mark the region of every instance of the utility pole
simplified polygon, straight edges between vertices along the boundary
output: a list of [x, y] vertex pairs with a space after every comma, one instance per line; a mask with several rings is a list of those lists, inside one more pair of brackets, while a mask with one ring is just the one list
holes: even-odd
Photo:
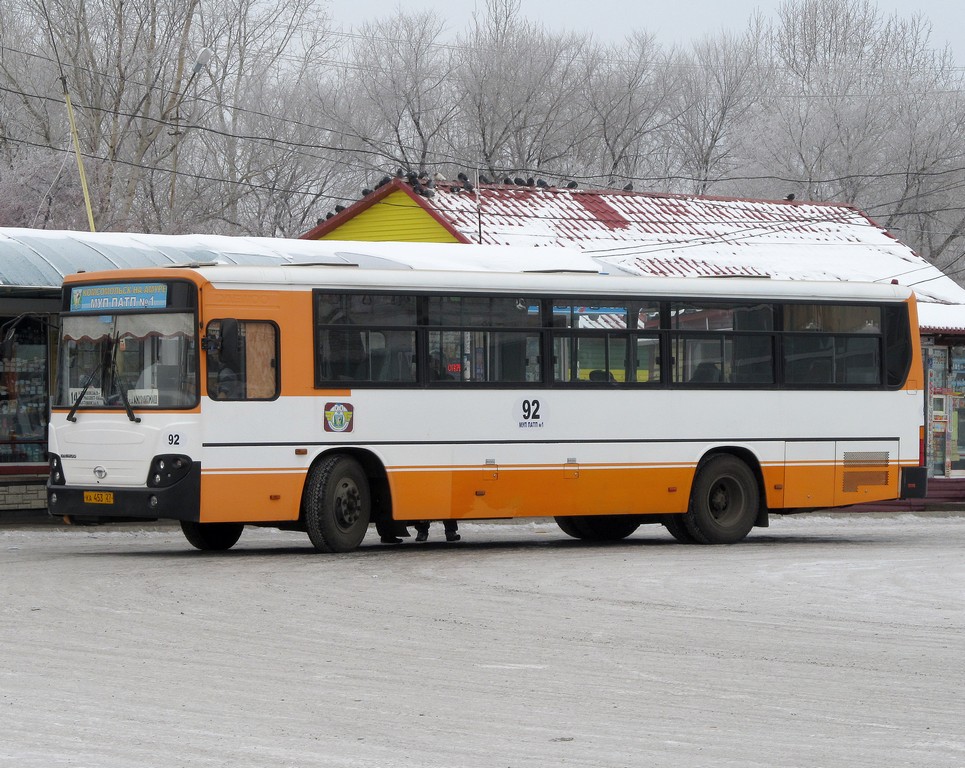
[[186, 127], [184, 133], [180, 129], [180, 109], [187, 95], [188, 90], [198, 75], [205, 67], [213, 54], [213, 50], [206, 46], [199, 53], [189, 77], [180, 95], [175, 104], [173, 117], [174, 121], [174, 129], [171, 134], [174, 138], [172, 153], [172, 169], [169, 193], [169, 210], [173, 211], [175, 203], [176, 191], [176, 183], [178, 171], [178, 149], [181, 139], [190, 126]]

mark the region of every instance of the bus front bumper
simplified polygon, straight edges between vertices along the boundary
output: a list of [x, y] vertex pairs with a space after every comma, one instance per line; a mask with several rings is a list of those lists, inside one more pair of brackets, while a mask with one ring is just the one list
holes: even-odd
[[194, 462], [187, 474], [177, 482], [167, 487], [150, 488], [146, 487], [130, 488], [84, 487], [46, 483], [48, 514], [79, 522], [103, 522], [146, 521], [164, 519], [191, 521], [198, 522], [200, 513], [200, 462]]

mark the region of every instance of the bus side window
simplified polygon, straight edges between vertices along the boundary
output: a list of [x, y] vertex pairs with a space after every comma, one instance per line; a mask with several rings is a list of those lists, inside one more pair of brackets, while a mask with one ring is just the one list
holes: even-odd
[[207, 386], [209, 397], [220, 400], [239, 400], [243, 399], [264, 400], [272, 399], [278, 395], [278, 333], [276, 325], [269, 322], [227, 319], [211, 321], [207, 327], [206, 336], [214, 341], [208, 344]]

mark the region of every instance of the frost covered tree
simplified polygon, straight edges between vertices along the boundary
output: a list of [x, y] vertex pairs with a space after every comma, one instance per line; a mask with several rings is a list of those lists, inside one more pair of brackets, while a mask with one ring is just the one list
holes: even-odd
[[602, 44], [585, 32], [558, 32], [522, 15], [520, 0], [488, 0], [464, 30], [448, 30], [437, 14], [397, 11], [348, 32], [333, 32], [322, 0], [84, 0], [5, 0], [0, 15], [0, 225], [84, 228], [86, 219], [63, 98], [61, 67], [70, 88], [97, 228], [295, 236], [307, 230], [338, 203], [346, 205], [395, 169], [429, 173], [575, 180], [582, 186], [723, 194], [852, 202], [942, 267], [965, 274], [965, 113], [963, 73], [948, 52], [934, 48], [927, 19], [884, 14], [869, 0], [786, 0], [771, 19], [755, 14], [743, 33], [716, 34], [680, 50], [664, 50], [646, 30], [631, 30], [622, 43]]
[[459, 39], [457, 79], [461, 146], [467, 166], [479, 168], [492, 177], [558, 172], [562, 164], [569, 164], [585, 132], [586, 121], [580, 97], [584, 93], [585, 61], [589, 37], [579, 34], [555, 34], [521, 16], [519, 0], [487, 0], [485, 13], [474, 17], [466, 34]]
[[[599, 185], [614, 187], [645, 180], [652, 181], [667, 175], [669, 128], [677, 115], [673, 95], [679, 86], [677, 72], [668, 65], [668, 58], [652, 35], [641, 32], [629, 34], [623, 43], [597, 47], [589, 58], [589, 69], [583, 100], [589, 119], [589, 138], [584, 159]], [[584, 175], [574, 168], [574, 175]]]
[[854, 203], [872, 214], [925, 256], [941, 264], [949, 260], [945, 253], [956, 244], [962, 248], [963, 216], [960, 203], [955, 201], [964, 179], [960, 148], [963, 144], [962, 75], [947, 52], [933, 49], [930, 25], [920, 16], [887, 18], [869, 0], [791, 0], [782, 5], [768, 39], [769, 82], [753, 116], [756, 153], [747, 159], [760, 173], [761, 196], [772, 196], [777, 184], [801, 198]]
[[453, 88], [451, 48], [441, 42], [445, 25], [442, 18], [432, 12], [408, 13], [401, 11], [366, 24], [351, 39], [340, 78], [329, 99], [327, 116], [340, 122], [347, 144], [358, 149], [357, 163], [375, 176], [380, 169], [401, 167], [407, 171], [424, 172], [450, 157], [449, 135], [458, 106], [458, 100]]
[[754, 149], [747, 144], [746, 120], [763, 89], [758, 50], [759, 31], [753, 29], [743, 36], [733, 36], [725, 33], [699, 41], [686, 53], [678, 53], [671, 66], [678, 73], [674, 87], [669, 97], [674, 115], [670, 139], [683, 191], [702, 194], [712, 191], [738, 193], [739, 187], [731, 180], [742, 173], [742, 158]]
[[[296, 69], [285, 56], [314, 56], [321, 24], [313, 0], [283, 0], [277, 4], [254, 0], [157, 0], [136, 4], [121, 0], [90, 0], [79, 5], [71, 0], [9, 0], [0, 12], [3, 59], [0, 71], [5, 103], [17, 107], [7, 111], [0, 146], [8, 169], [26, 161], [26, 148], [45, 148], [62, 153], [70, 146], [58, 64], [62, 67], [70, 89], [97, 228], [185, 231], [225, 224], [231, 230], [247, 231], [262, 224], [246, 220], [238, 202], [257, 189], [257, 175], [277, 159], [268, 152], [241, 151], [236, 140], [244, 126], [238, 116], [256, 111], [264, 102], [253, 101], [270, 92], [279, 99]], [[47, 194], [53, 198], [49, 226], [67, 226], [74, 220], [69, 198], [60, 199], [57, 182]], [[215, 52], [212, 60], [198, 69], [199, 55], [207, 46]], [[274, 130], [260, 125], [265, 142], [273, 141]], [[194, 144], [204, 120], [207, 140]], [[273, 67], [284, 59], [287, 69]]]

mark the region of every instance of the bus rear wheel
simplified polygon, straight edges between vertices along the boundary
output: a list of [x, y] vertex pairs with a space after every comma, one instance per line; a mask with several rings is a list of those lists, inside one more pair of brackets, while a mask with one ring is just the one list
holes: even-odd
[[242, 534], [244, 526], [242, 523], [201, 523], [186, 521], [181, 521], [181, 529], [188, 542], [194, 547], [203, 551], [221, 551], [228, 550], [236, 544]]
[[358, 462], [349, 456], [337, 455], [324, 459], [310, 471], [306, 486], [304, 517], [306, 529], [313, 545], [319, 551], [329, 553], [347, 552], [357, 548], [366, 534], [371, 515], [371, 496], [367, 477]]
[[556, 522], [564, 533], [575, 538], [596, 541], [615, 541], [623, 539], [635, 532], [640, 524], [640, 518], [635, 515], [601, 515], [599, 516], [583, 516], [555, 517]]
[[720, 454], [709, 459], [700, 469], [694, 482], [689, 507], [683, 518], [687, 531], [698, 544], [728, 544], [735, 543], [745, 538], [757, 519], [760, 501], [760, 493], [755, 475], [743, 461], [729, 454]]

